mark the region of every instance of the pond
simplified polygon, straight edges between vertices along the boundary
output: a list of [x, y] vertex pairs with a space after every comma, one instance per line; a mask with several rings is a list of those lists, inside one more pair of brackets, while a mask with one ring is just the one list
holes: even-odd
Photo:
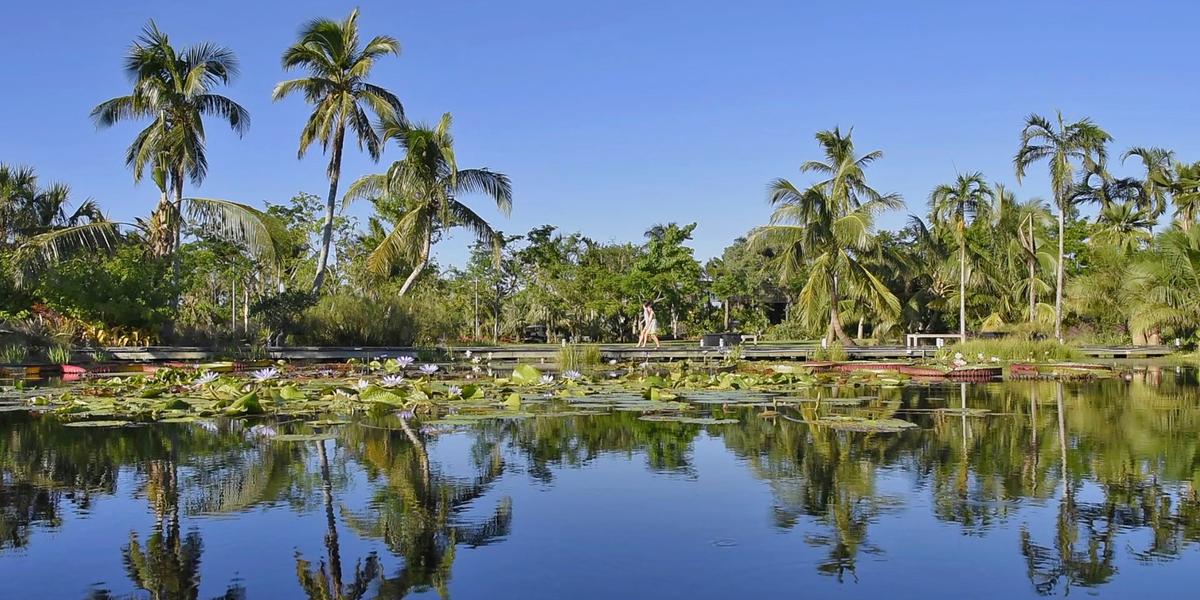
[[[294, 419], [213, 419], [116, 427], [66, 427], [54, 415], [17, 409], [0, 412], [0, 598], [574, 598], [972, 597], [1015, 598], [1088, 594], [1122, 599], [1148, 593], [1189, 597], [1200, 580], [1200, 391], [1194, 370], [1148, 368], [1123, 378], [1067, 383], [1047, 381], [970, 384], [913, 384], [885, 389], [862, 387], [823, 408], [738, 402], [739, 391], [705, 392], [705, 415], [689, 420], [647, 420], [637, 410], [604, 410], [602, 398], [592, 398], [587, 410], [427, 424], [382, 412], [299, 427]], [[884, 404], [889, 418], [917, 425], [911, 428], [851, 428], [831, 417], [877, 413]]]

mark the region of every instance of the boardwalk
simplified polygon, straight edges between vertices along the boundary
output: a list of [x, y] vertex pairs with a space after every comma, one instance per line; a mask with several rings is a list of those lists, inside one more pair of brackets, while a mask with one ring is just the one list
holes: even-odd
[[[339, 362], [351, 359], [368, 360], [381, 357], [414, 356], [430, 351], [448, 351], [458, 359], [469, 350], [475, 354], [488, 355], [495, 361], [549, 363], [556, 362], [560, 346], [551, 344], [521, 344], [513, 345], [434, 348], [396, 347], [278, 347], [267, 350], [271, 359]], [[715, 358], [730, 350], [726, 348], [702, 348], [694, 343], [672, 342], [659, 349], [636, 348], [633, 344], [598, 344], [602, 360], [634, 361], [641, 360], [656, 361]], [[211, 349], [194, 347], [107, 348], [108, 353], [118, 360], [149, 361], [200, 361], [214, 359], [216, 355]], [[734, 351], [746, 360], [800, 361], [810, 360], [819, 350], [819, 345], [811, 343], [764, 343], [739, 346]], [[912, 359], [933, 357], [937, 349], [931, 346], [912, 348], [891, 345], [849, 347], [844, 349], [851, 360]], [[1138, 347], [1085, 347], [1080, 349], [1086, 356], [1097, 358], [1151, 358], [1169, 355], [1174, 350], [1168, 346], [1142, 346]]]

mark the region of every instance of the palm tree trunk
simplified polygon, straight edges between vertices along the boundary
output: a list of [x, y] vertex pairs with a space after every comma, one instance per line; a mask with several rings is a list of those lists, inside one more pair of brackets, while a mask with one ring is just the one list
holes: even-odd
[[329, 177], [330, 185], [327, 199], [325, 219], [322, 229], [322, 242], [317, 269], [312, 286], [312, 293], [315, 294], [320, 291], [326, 276], [327, 267], [332, 241], [332, 232], [336, 203], [336, 198], [340, 174], [345, 133], [345, 126], [343, 122], [338, 127], [334, 137], [332, 153], [329, 168]]
[[342, 594], [342, 567], [340, 557], [340, 547], [333, 504], [333, 497], [332, 484], [329, 463], [324, 441], [320, 441], [318, 445], [327, 527], [325, 542], [330, 564], [331, 588], [335, 598], [340, 598]]
[[724, 331], [728, 332], [730, 329], [730, 299], [726, 299], [724, 309]]
[[1063, 291], [1064, 281], [1064, 250], [1065, 246], [1064, 242], [1065, 232], [1065, 205], [1060, 202], [1058, 220], [1058, 262], [1056, 268], [1056, 280], [1055, 327], [1055, 338], [1061, 342], [1063, 339], [1061, 330], [1062, 324]]
[[1036, 254], [1037, 250], [1036, 241], [1034, 237], [1033, 221], [1031, 216], [1029, 223], [1030, 256], [1026, 258], [1029, 275], [1028, 289], [1029, 307], [1029, 322], [1034, 323], [1036, 319], [1037, 302], [1036, 287]]
[[427, 232], [423, 241], [422, 246], [417, 263], [397, 294], [397, 297], [403, 297], [427, 265], [431, 244], [431, 233]]
[[855, 346], [854, 341], [845, 333], [838, 307], [840, 300], [838, 286], [838, 279], [837, 275], [833, 275], [830, 302], [831, 300], [830, 322], [826, 337], [831, 343], [835, 338], [846, 346]]
[[966, 342], [966, 325], [965, 302], [966, 272], [965, 241], [960, 241], [960, 257], [959, 273], [960, 277], [959, 302], [960, 340]]

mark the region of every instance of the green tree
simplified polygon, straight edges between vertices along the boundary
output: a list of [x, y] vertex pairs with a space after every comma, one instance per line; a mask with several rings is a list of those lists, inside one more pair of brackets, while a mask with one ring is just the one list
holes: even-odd
[[836, 338], [846, 345], [855, 344], [844, 331], [839, 308], [842, 298], [851, 295], [865, 298], [881, 315], [899, 314], [899, 301], [886, 285], [859, 260], [859, 254], [874, 248], [874, 219], [880, 211], [902, 206], [897, 194], [880, 194], [866, 183], [865, 168], [883, 155], [879, 150], [857, 156], [849, 131], [845, 136], [836, 128], [816, 133], [816, 138], [825, 155], [825, 161], [807, 161], [801, 167], [801, 171], [816, 173], [826, 178], [802, 190], [786, 179], [777, 179], [770, 184], [770, 203], [776, 207], [769, 225], [757, 228], [751, 235], [756, 244], [767, 244], [782, 248], [777, 261], [780, 276], [785, 286], [807, 267], [807, 276], [799, 295], [799, 304], [806, 325], [814, 325], [822, 312], [827, 311], [828, 321], [825, 337], [831, 341]]
[[[202, 43], [176, 51], [166, 34], [150, 21], [128, 52], [125, 62], [125, 72], [134, 84], [130, 94], [113, 98], [96, 106], [91, 114], [98, 127], [107, 128], [123, 121], [149, 119], [150, 123], [138, 133], [126, 152], [126, 164], [133, 172], [137, 182], [149, 168], [160, 191], [160, 202], [156, 215], [159, 243], [173, 255], [179, 248], [184, 209], [183, 189], [186, 179], [199, 186], [207, 174], [206, 136], [203, 120], [205, 116], [219, 118], [241, 137], [250, 125], [249, 113], [233, 100], [212, 91], [217, 86], [229, 84], [238, 72], [238, 63], [232, 50], [210, 43]], [[200, 208], [205, 211], [224, 210], [227, 206], [208, 205]], [[175, 280], [179, 278], [179, 266], [176, 260], [173, 268]], [[168, 198], [168, 189], [173, 192], [173, 199]]]
[[993, 198], [993, 192], [979, 171], [968, 174], [960, 174], [953, 184], [941, 184], [931, 192], [929, 200], [932, 219], [935, 224], [950, 224], [954, 233], [954, 237], [958, 244], [959, 306], [959, 334], [966, 340], [966, 291], [968, 275], [966, 240], [966, 228], [975, 218], [986, 213]]
[[1063, 313], [1065, 221], [1071, 202], [1071, 190], [1077, 169], [1081, 168], [1086, 172], [1095, 172], [1106, 157], [1106, 144], [1112, 140], [1110, 135], [1090, 120], [1086, 118], [1070, 123], [1065, 122], [1062, 113], [1058, 111], [1056, 123], [1036, 114], [1029, 115], [1021, 134], [1020, 146], [1014, 158], [1014, 165], [1018, 183], [1022, 180], [1031, 165], [1043, 160], [1048, 161], [1052, 191], [1058, 211], [1058, 255], [1056, 266], [1055, 337], [1062, 341], [1062, 321]]
[[376, 60], [389, 54], [400, 55], [400, 43], [390, 36], [376, 36], [360, 47], [358, 20], [358, 10], [354, 9], [342, 22], [321, 18], [310, 21], [301, 28], [298, 41], [284, 52], [282, 62], [284, 70], [307, 69], [308, 77], [281, 81], [274, 89], [273, 98], [278, 101], [294, 93], [301, 93], [314, 109], [301, 133], [298, 157], [302, 158], [309, 147], [318, 140], [331, 157], [327, 171], [330, 184], [326, 204], [320, 251], [312, 286], [314, 294], [320, 290], [326, 276], [334, 224], [336, 202], [346, 130], [348, 126], [358, 140], [360, 149], [365, 148], [372, 160], [378, 160], [384, 143], [371, 126], [370, 116], [402, 123], [404, 117], [401, 102], [391, 91], [366, 81]]
[[507, 176], [484, 168], [460, 170], [455, 159], [450, 114], [445, 112], [436, 127], [409, 123], [399, 115], [383, 116], [378, 133], [385, 140], [394, 140], [405, 150], [405, 157], [392, 164], [387, 173], [364, 176], [353, 183], [346, 195], [346, 202], [365, 197], [388, 197], [402, 203], [403, 215], [389, 234], [368, 256], [367, 266], [378, 275], [385, 275], [397, 262], [406, 261], [414, 266], [397, 294], [403, 297], [427, 265], [435, 232], [463, 226], [473, 232], [478, 240], [491, 244], [498, 250], [500, 238], [488, 222], [459, 200], [460, 196], [473, 193], [483, 193], [494, 200], [498, 209], [506, 216], [511, 212], [512, 198], [511, 184]]

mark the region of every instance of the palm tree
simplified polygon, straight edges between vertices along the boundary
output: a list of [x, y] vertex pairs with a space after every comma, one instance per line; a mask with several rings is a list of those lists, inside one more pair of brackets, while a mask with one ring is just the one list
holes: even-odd
[[1170, 192], [1171, 201], [1175, 208], [1174, 220], [1179, 227], [1186, 231], [1192, 227], [1200, 216], [1200, 162], [1188, 164], [1175, 162], [1171, 171], [1159, 171], [1156, 175], [1158, 184]]
[[364, 197], [389, 197], [403, 204], [403, 213], [392, 230], [367, 258], [368, 269], [383, 277], [397, 264], [403, 262], [413, 267], [397, 295], [403, 296], [427, 266], [435, 232], [456, 227], [465, 227], [471, 230], [479, 241], [492, 244], [498, 251], [500, 238], [488, 222], [459, 200], [460, 195], [478, 192], [493, 198], [499, 211], [506, 216], [511, 212], [512, 198], [511, 184], [507, 176], [484, 168], [460, 170], [457, 165], [450, 131], [451, 115], [445, 112], [436, 127], [409, 123], [398, 115], [383, 118], [378, 133], [385, 140], [395, 140], [405, 151], [405, 157], [393, 163], [386, 173], [365, 176], [354, 182], [346, 193], [345, 203]]
[[1122, 156], [1122, 163], [1131, 156], [1139, 157], [1146, 172], [1145, 178], [1141, 180], [1142, 188], [1139, 197], [1141, 201], [1138, 207], [1155, 218], [1164, 213], [1167, 206], [1166, 195], [1170, 188], [1164, 183], [1172, 167], [1175, 163], [1173, 151], [1155, 147], [1134, 147], [1125, 152]]
[[[160, 207], [167, 229], [167, 242], [174, 252], [180, 245], [184, 180], [199, 186], [207, 173], [203, 116], [217, 117], [227, 124], [240, 136], [247, 130], [250, 121], [248, 112], [233, 100], [210, 91], [215, 87], [229, 83], [238, 73], [238, 62], [230, 49], [209, 43], [202, 43], [177, 51], [166, 36], [151, 20], [130, 49], [125, 60], [125, 71], [134, 84], [130, 94], [113, 98], [96, 106], [91, 114], [98, 127], [106, 128], [127, 120], [150, 119], [150, 123], [137, 135], [127, 151], [126, 164], [133, 170], [135, 181], [139, 181], [149, 167], [160, 190]], [[177, 254], [173, 263], [174, 281], [178, 282], [179, 264]], [[168, 190], [173, 192], [173, 200], [168, 199]]]
[[1089, 119], [1085, 118], [1068, 124], [1059, 111], [1056, 124], [1037, 114], [1030, 114], [1022, 131], [1020, 147], [1014, 158], [1014, 165], [1018, 183], [1022, 180], [1029, 166], [1041, 160], [1048, 160], [1052, 190], [1058, 210], [1058, 258], [1056, 266], [1055, 333], [1056, 339], [1062, 340], [1062, 309], [1063, 305], [1065, 218], [1071, 202], [1070, 193], [1078, 163], [1087, 172], [1095, 172], [1106, 157], [1106, 144], [1112, 140], [1111, 136]]
[[858, 258], [874, 247], [874, 217], [883, 210], [900, 207], [899, 195], [880, 193], [867, 185], [864, 169], [883, 155], [880, 150], [856, 156], [850, 131], [845, 136], [836, 128], [819, 132], [815, 136], [825, 155], [825, 161], [806, 161], [800, 171], [822, 174], [826, 178], [802, 190], [786, 179], [777, 179], [769, 185], [770, 203], [776, 207], [769, 224], [755, 229], [750, 238], [759, 247], [769, 246], [783, 248], [776, 261], [785, 284], [808, 271], [799, 296], [804, 323], [815, 326], [824, 307], [829, 310], [825, 338], [830, 341], [836, 338], [846, 345], [855, 345], [843, 328], [839, 306], [844, 296], [867, 299], [879, 314], [893, 316], [900, 312], [899, 300]]
[[330, 182], [322, 231], [322, 244], [312, 288], [314, 294], [321, 288], [326, 274], [331, 245], [334, 215], [346, 131], [348, 126], [358, 141], [360, 149], [365, 148], [372, 160], [378, 160], [384, 143], [371, 127], [370, 116], [403, 122], [403, 108], [399, 99], [390, 91], [367, 81], [376, 60], [389, 54], [400, 55], [400, 42], [389, 36], [375, 36], [360, 48], [358, 23], [358, 9], [354, 9], [342, 22], [321, 18], [310, 21], [301, 28], [298, 41], [284, 52], [282, 62], [285, 71], [303, 67], [308, 73], [307, 77], [282, 81], [274, 88], [273, 99], [277, 101], [299, 91], [314, 109], [301, 133], [298, 157], [302, 158], [310, 145], [317, 141], [331, 154], [327, 172]]
[[87, 199], [71, 212], [66, 212], [70, 202], [70, 188], [66, 184], [56, 183], [44, 188], [39, 186], [37, 175], [31, 167], [12, 167], [0, 162], [0, 248], [22, 239], [42, 233], [57, 227], [72, 226], [87, 222], [103, 221], [104, 217], [95, 201]]
[[1138, 293], [1131, 295], [1138, 300], [1132, 312], [1131, 324], [1136, 331], [1149, 331], [1165, 325], [1188, 328], [1200, 325], [1200, 228], [1193, 227], [1187, 230], [1173, 229], [1162, 233], [1156, 241], [1156, 252], [1149, 253], [1144, 260], [1133, 266], [1134, 277], [1131, 283]]
[[1049, 264], [1054, 260], [1044, 250], [1045, 241], [1042, 233], [1052, 219], [1048, 208], [1041, 199], [1034, 198], [1018, 206], [1019, 220], [1017, 235], [1017, 252], [1023, 260], [1027, 275], [1025, 282], [1025, 290], [1028, 300], [1028, 323], [1039, 322], [1038, 297], [1039, 288], [1048, 290], [1049, 286], [1037, 275], [1040, 265]]
[[953, 184], [941, 184], [932, 191], [929, 198], [932, 219], [935, 224], [945, 223], [952, 226], [959, 251], [959, 325], [961, 340], [966, 341], [966, 286], [967, 280], [966, 227], [981, 213], [986, 213], [993, 198], [993, 192], [980, 172], [960, 174]]

